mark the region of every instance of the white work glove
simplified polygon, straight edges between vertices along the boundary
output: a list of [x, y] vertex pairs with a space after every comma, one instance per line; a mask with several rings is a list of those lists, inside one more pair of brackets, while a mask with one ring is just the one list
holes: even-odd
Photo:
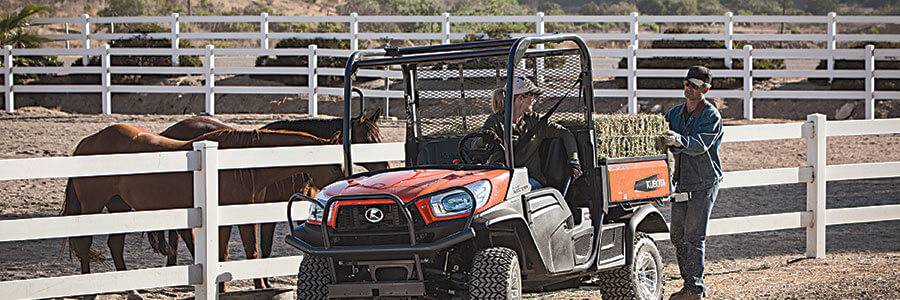
[[682, 143], [680, 141], [680, 134], [677, 133], [671, 130], [668, 130], [664, 136], [666, 145], [668, 146], [677, 147], [683, 147]]

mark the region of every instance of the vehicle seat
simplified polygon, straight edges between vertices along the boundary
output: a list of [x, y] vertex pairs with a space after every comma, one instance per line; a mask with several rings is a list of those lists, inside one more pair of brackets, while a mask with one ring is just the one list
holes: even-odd
[[541, 169], [546, 181], [544, 185], [556, 188], [565, 198], [573, 174], [573, 170], [569, 163], [569, 159], [567, 155], [565, 146], [563, 142], [560, 138], [548, 138], [542, 140], [539, 149], [539, 155], [543, 158]]

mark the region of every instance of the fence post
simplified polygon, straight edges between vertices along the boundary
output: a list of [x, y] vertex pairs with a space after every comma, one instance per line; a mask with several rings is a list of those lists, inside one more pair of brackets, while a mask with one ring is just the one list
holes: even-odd
[[627, 53], [627, 65], [628, 69], [627, 86], [628, 91], [627, 108], [627, 112], [630, 114], [638, 114], [637, 91], [637, 78], [636, 74], [637, 64], [636, 52], [638, 48], [635, 44], [629, 46]]
[[811, 213], [810, 223], [807, 227], [806, 234], [806, 256], [812, 258], [819, 258], [825, 256], [826, 244], [826, 167], [826, 139], [827, 135], [826, 126], [826, 116], [821, 114], [812, 114], [807, 117], [808, 122], [811, 122], [811, 130], [805, 135], [807, 146], [807, 165], [813, 168], [813, 180], [807, 183], [807, 213]]
[[260, 27], [260, 48], [264, 50], [269, 50], [269, 28], [268, 13], [264, 12], [260, 14], [261, 18]]
[[317, 62], [317, 45], [313, 44], [308, 46], [310, 52], [308, 56], [308, 86], [310, 90], [308, 98], [308, 115], [312, 117], [317, 117], [318, 84], [317, 71], [318, 67]]
[[753, 59], [752, 52], [753, 48], [752, 45], [746, 45], [742, 48], [744, 52], [743, 67], [744, 72], [743, 77], [743, 118], [749, 120], [753, 119], [753, 73]]
[[199, 160], [200, 169], [193, 172], [194, 207], [200, 209], [201, 216], [200, 221], [201, 227], [195, 230], [195, 248], [194, 263], [200, 267], [202, 277], [198, 284], [194, 285], [195, 299], [217, 299], [217, 277], [219, 272], [218, 235], [218, 180], [217, 151], [218, 143], [211, 141], [200, 141], [193, 143], [193, 149], [200, 154], [196, 156]]
[[110, 71], [111, 63], [110, 48], [109, 44], [102, 44], [103, 51], [101, 55], [101, 104], [102, 114], [108, 115], [111, 114], [111, 94], [110, 90], [111, 82], [111, 76]]
[[205, 103], [205, 113], [211, 116], [215, 114], [215, 95], [214, 91], [215, 85], [215, 74], [214, 70], [215, 66], [215, 57], [213, 51], [215, 46], [211, 45], [206, 45], [206, 59], [207, 57], [206, 66], [206, 80]]
[[[390, 97], [391, 96], [387, 95], [390, 91], [390, 80], [389, 75], [385, 75], [384, 80], [384, 90], [386, 94], [384, 98], [385, 103], [384, 114], [384, 118], [386, 119], [390, 117]], [[390, 72], [390, 66], [385, 66], [384, 70], [386, 71], [384, 72]]]
[[831, 50], [829, 55], [827, 59], [827, 66], [829, 73], [829, 83], [833, 81], [834, 75], [834, 52], [836, 49], [836, 35], [837, 31], [836, 26], [836, 14], [837, 13], [833, 12], [828, 13], [827, 30], [827, 40], [826, 45], [828, 50]]
[[[539, 86], [543, 86], [544, 78], [543, 79], [544, 59], [542, 58], [537, 58], [535, 62], [536, 64], [535, 68], [537, 76], [535, 77], [536, 82]], [[539, 11], [536, 15], [536, 35], [541, 36], [545, 35], [545, 30], [544, 13]], [[542, 43], [536, 44], [536, 49], [543, 50], [546, 46]]]
[[[171, 35], [170, 39], [171, 43], [171, 50], [176, 51], [179, 49], [180, 39], [179, 35], [180, 31], [179, 13], [171, 13]], [[174, 51], [171, 57], [172, 66], [179, 66], [179, 55]]]
[[637, 48], [639, 47], [638, 40], [639, 27], [638, 16], [638, 12], [633, 12], [630, 14], [631, 18], [629, 33], [631, 38], [631, 45]]
[[64, 26], [64, 31], [67, 36], [67, 37], [65, 41], [66, 49], [69, 49], [70, 47], [70, 41], [68, 36], [70, 33], [69, 23], [67, 21]]
[[442, 40], [442, 44], [449, 44], [450, 42], [451, 27], [450, 20], [450, 14], [446, 12], [445, 11], [442, 15], [443, 19], [441, 25], [441, 31], [443, 36]]
[[358, 37], [359, 29], [358, 14], [354, 12], [350, 14], [350, 33], [351, 37], [350, 46], [350, 50], [354, 51], [358, 50], [359, 42]]
[[870, 44], [865, 46], [865, 66], [866, 70], [865, 87], [865, 119], [870, 120], [875, 119], [875, 106], [874, 95], [876, 86], [875, 77], [875, 58], [874, 54], [875, 46]]
[[[733, 50], [733, 12], [725, 12], [724, 28], [725, 26], [724, 34], [725, 48], [728, 50]], [[725, 58], [724, 64], [727, 69], [732, 69], [732, 64], [733, 62], [731, 52], [729, 51]]]
[[12, 46], [7, 44], [3, 49], [4, 59], [3, 57], [4, 79], [4, 95], [6, 112], [11, 113], [15, 111], [14, 106], [14, 93], [13, 91], [14, 75], [12, 72], [13, 61]]
[[[83, 49], [88, 50], [91, 48], [90, 41], [89, 37], [91, 28], [90, 27], [90, 18], [88, 14], [84, 14], [80, 17], [82, 17], [82, 35]], [[86, 52], [82, 59], [83, 66], [88, 66], [89, 62], [89, 56]]]

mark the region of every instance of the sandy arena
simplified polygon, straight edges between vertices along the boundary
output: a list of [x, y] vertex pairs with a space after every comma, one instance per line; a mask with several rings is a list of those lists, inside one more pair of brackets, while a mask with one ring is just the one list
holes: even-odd
[[[710, 299], [900, 299], [900, 220], [871, 223], [833, 226], [827, 229], [827, 257], [822, 259], [804, 259], [805, 231], [800, 229], [711, 237], [707, 240], [707, 278]], [[186, 117], [182, 115], [120, 115], [106, 116], [73, 114], [41, 108], [23, 108], [14, 114], [0, 113], [0, 159], [68, 156], [79, 140], [110, 124], [126, 123], [145, 127], [157, 132]], [[63, 239], [0, 243], [0, 277], [1, 281], [79, 274], [77, 262], [62, 250]], [[805, 210], [805, 184], [726, 189], [722, 190], [713, 210], [713, 218], [731, 217], [801, 211]], [[0, 220], [56, 216], [61, 211], [65, 179], [38, 179], [0, 182]], [[802, 166], [805, 162], [805, 142], [799, 140], [724, 143], [722, 156], [725, 171]], [[900, 134], [874, 136], [837, 137], [828, 139], [828, 164], [900, 161]], [[828, 182], [828, 208], [900, 204], [900, 178]], [[126, 250], [126, 261], [130, 269], [164, 266], [165, 258], [151, 252], [143, 234], [128, 234]], [[681, 285], [674, 259], [674, 251], [669, 241], [660, 241], [659, 246], [665, 262], [666, 294], [677, 291]], [[222, 121], [249, 129], [294, 115], [242, 115], [218, 115]], [[527, 299], [601, 299], [599, 293], [589, 286], [578, 289], [526, 295]], [[143, 290], [141, 294], [150, 299], [190, 297], [193, 289], [188, 286]], [[299, 255], [298, 251], [280, 241], [288, 229], [281, 223], [276, 234], [275, 256]], [[400, 122], [383, 122], [382, 127], [388, 141], [403, 141], [403, 128]], [[230, 246], [232, 258], [243, 259], [243, 254], [235, 229]], [[94, 237], [94, 248], [109, 256], [104, 237]], [[279, 287], [294, 287], [295, 278], [283, 277], [273, 281]], [[251, 280], [230, 283], [236, 290], [253, 288]], [[113, 271], [111, 260], [105, 265], [94, 263], [94, 272]], [[182, 245], [178, 264], [190, 264], [191, 258]], [[125, 299], [125, 293], [101, 295], [100, 299]], [[790, 122], [770, 119], [752, 121], [758, 123]], [[730, 120], [727, 124], [746, 124], [751, 122]], [[668, 207], [663, 207], [664, 214], [668, 215]]]

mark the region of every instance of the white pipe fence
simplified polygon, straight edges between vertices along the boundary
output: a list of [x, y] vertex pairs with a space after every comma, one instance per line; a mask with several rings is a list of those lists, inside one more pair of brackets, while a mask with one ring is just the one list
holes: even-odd
[[[160, 93], [205, 94], [205, 114], [214, 115], [216, 94], [306, 94], [308, 101], [308, 115], [318, 115], [318, 95], [343, 96], [343, 87], [319, 87], [318, 76], [343, 76], [343, 68], [318, 67], [319, 57], [347, 57], [352, 50], [320, 49], [315, 45], [297, 49], [215, 48], [209, 44], [206, 48], [177, 49], [161, 48], [111, 48], [105, 44], [101, 48], [82, 49], [43, 48], [39, 49], [15, 49], [8, 46], [2, 50], [5, 106], [7, 113], [15, 110], [15, 95], [19, 93], [100, 93], [102, 113], [109, 114], [113, 111], [112, 95], [126, 93]], [[753, 103], [755, 99], [851, 99], [864, 100], [865, 119], [875, 119], [875, 100], [900, 99], [900, 92], [875, 90], [875, 79], [900, 79], [900, 70], [875, 70], [875, 60], [900, 60], [900, 49], [876, 49], [871, 44], [864, 49], [756, 49], [746, 44], [743, 49], [734, 50], [720, 49], [642, 49], [632, 46], [627, 49], [591, 49], [591, 56], [622, 58], [627, 59], [627, 69], [594, 69], [594, 77], [627, 77], [627, 89], [594, 89], [595, 97], [616, 97], [627, 98], [627, 112], [633, 114], [638, 112], [638, 99], [681, 98], [683, 90], [638, 89], [637, 84], [639, 78], [683, 78], [686, 69], [637, 69], [637, 59], [653, 57], [711, 57], [715, 58], [740, 57], [747, 61], [742, 70], [712, 70], [713, 77], [743, 78], [742, 90], [713, 89], [708, 96], [743, 100], [743, 118], [753, 119]], [[753, 90], [753, 77], [857, 78], [866, 80], [864, 90], [839, 91], [823, 90], [804, 91], [800, 90]], [[753, 59], [791, 58], [822, 59], [827, 58], [865, 60], [865, 70], [753, 70], [752, 65]], [[111, 65], [112, 56], [127, 56], [136, 54], [161, 56], [192, 55], [204, 57], [204, 67], [135, 67]], [[306, 86], [216, 86], [216, 75], [254, 75], [258, 74], [277, 75], [307, 74], [309, 79]], [[110, 74], [136, 74], [203, 75], [205, 86], [113, 85]], [[237, 55], [266, 56], [308, 56], [307, 67], [216, 67], [215, 61], [218, 56], [232, 56]], [[57, 85], [15, 84], [15, 76], [31, 74], [97, 74], [101, 76], [101, 85]], [[101, 66], [33, 67], [16, 66], [13, 58], [20, 56], [100, 56]], [[402, 98], [403, 90], [390, 90], [390, 80], [402, 80], [400, 71], [386, 69], [364, 69], [359, 71], [359, 76], [385, 78], [384, 89], [362, 89], [366, 96], [376, 98]]]
[[[0, 242], [7, 242], [104, 234], [193, 228], [196, 234], [196, 256], [192, 265], [155, 268], [126, 271], [22, 280], [0, 281], [0, 288], [8, 298], [46, 298], [194, 284], [197, 299], [216, 299], [215, 282], [277, 276], [294, 276], [302, 256], [296, 256], [226, 262], [216, 261], [218, 226], [270, 222], [283, 222], [287, 203], [217, 206], [218, 170], [342, 163], [342, 149], [340, 145], [218, 150], [216, 142], [195, 142], [193, 151], [0, 160], [0, 180], [16, 180], [192, 171], [194, 175], [195, 208], [91, 215], [36, 218], [0, 221]], [[806, 166], [800, 167], [726, 172], [721, 188], [729, 188], [799, 183], [807, 183], [807, 211], [715, 219], [711, 220], [709, 235], [721, 235], [801, 228], [807, 228], [806, 253], [807, 257], [823, 257], [825, 253], [825, 228], [831, 225], [900, 220], [900, 204], [833, 209], [826, 209], [826, 185], [828, 181], [875, 178], [900, 177], [900, 162], [826, 165], [826, 136], [864, 135], [900, 133], [900, 119], [845, 121], [827, 121], [823, 115], [815, 114], [802, 123], [735, 126], [725, 128], [725, 142], [803, 138], [808, 145]], [[405, 159], [403, 143], [353, 145], [354, 156], [358, 162], [396, 161]], [[294, 213], [299, 220], [308, 217], [308, 204], [294, 206]], [[656, 239], [667, 239], [667, 234], [655, 234]]]

